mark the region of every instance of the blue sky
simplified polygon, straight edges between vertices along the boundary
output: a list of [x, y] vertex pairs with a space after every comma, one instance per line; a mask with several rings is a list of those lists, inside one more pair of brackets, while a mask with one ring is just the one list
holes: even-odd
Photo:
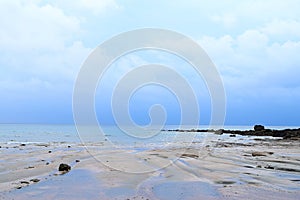
[[[148, 27], [170, 29], [186, 35], [199, 43], [212, 59], [220, 73], [223, 80], [227, 98], [227, 110], [225, 124], [230, 125], [252, 125], [258, 123], [269, 125], [299, 125], [300, 115], [300, 25], [300, 0], [273, 0], [257, 1], [253, 0], [199, 1], [150, 1], [78, 0], [53, 1], [31, 0], [2, 0], [0, 6], [0, 123], [73, 123], [72, 108], [72, 94], [75, 80], [82, 64], [92, 50], [104, 41], [121, 32]], [[158, 61], [176, 67], [187, 78], [196, 89], [201, 112], [201, 124], [209, 124], [210, 114], [210, 105], [209, 96], [201, 80], [198, 80], [188, 68], [187, 64], [171, 55], [160, 54], [157, 58], [154, 52], [138, 52], [121, 59], [112, 66], [112, 73], [107, 79], [134, 66]], [[159, 103], [164, 104], [169, 117], [166, 122], [173, 124], [179, 123], [180, 111], [175, 98], [167, 91], [151, 87], [135, 94], [130, 103], [130, 109], [133, 119], [138, 123], [143, 124], [149, 121], [147, 110], [152, 104]], [[113, 122], [111, 112], [107, 106], [110, 85], [102, 93], [99, 86], [96, 107], [100, 114], [99, 119], [106, 123]]]

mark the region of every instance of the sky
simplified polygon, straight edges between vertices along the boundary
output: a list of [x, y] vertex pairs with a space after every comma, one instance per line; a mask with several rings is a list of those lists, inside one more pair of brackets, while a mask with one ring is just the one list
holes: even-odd
[[[197, 42], [207, 53], [220, 73], [226, 93], [226, 125], [247, 125], [262, 124], [272, 126], [299, 126], [300, 122], [300, 12], [300, 0], [243, 0], [205, 1], [191, 0], [157, 1], [77, 0], [53, 1], [35, 0], [1, 0], [0, 5], [0, 123], [57, 123], [66, 124], [73, 123], [72, 98], [75, 81], [82, 65], [92, 51], [103, 42], [120, 33], [141, 28], [158, 28], [172, 30], [185, 35]], [[98, 86], [96, 98], [96, 109], [100, 121], [109, 124], [114, 121], [109, 105], [113, 85], [122, 74], [139, 65], [157, 62], [172, 66], [186, 78], [196, 91], [201, 113], [200, 124], [208, 124], [210, 120], [210, 97], [203, 80], [195, 75], [190, 65], [176, 56], [161, 52], [143, 51], [124, 56], [111, 65], [110, 70], [104, 79], [104, 86]], [[149, 124], [148, 109], [154, 104], [163, 104], [168, 115], [167, 124], [180, 124], [180, 108], [174, 95], [158, 86], [147, 86], [134, 93], [129, 104], [130, 115], [137, 124]]]

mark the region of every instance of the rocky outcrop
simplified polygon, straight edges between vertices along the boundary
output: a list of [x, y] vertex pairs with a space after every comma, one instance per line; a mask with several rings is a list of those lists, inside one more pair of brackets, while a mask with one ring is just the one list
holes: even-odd
[[240, 135], [259, 136], [264, 136], [281, 137], [284, 139], [296, 139], [296, 140], [300, 139], [300, 128], [296, 129], [285, 129], [281, 130], [269, 129], [264, 129], [266, 128], [262, 125], [255, 125], [253, 129], [254, 130], [229, 130], [221, 129], [217, 130], [207, 129], [202, 129], [204, 130], [199, 129], [181, 130], [183, 129], [169, 130], [162, 130], [165, 131], [186, 132], [212, 132], [219, 135], [223, 134]]
[[254, 131], [261, 131], [265, 130], [265, 127], [261, 125], [255, 125], [254, 127]]

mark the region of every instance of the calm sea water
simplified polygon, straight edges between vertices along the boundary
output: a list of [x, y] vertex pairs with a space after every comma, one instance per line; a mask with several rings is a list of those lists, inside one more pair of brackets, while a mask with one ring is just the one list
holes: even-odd
[[[179, 134], [182, 135], [182, 133], [174, 132], [161, 132], [153, 137], [145, 139], [137, 138], [129, 136], [125, 134], [116, 127], [112, 126], [107, 126], [103, 129], [104, 133], [104, 137], [95, 134], [91, 131], [85, 133], [84, 137], [78, 134], [75, 125], [51, 125], [29, 124], [0, 124], [0, 143], [72, 143], [93, 142], [97, 142], [105, 140], [111, 141], [115, 144], [122, 145], [135, 145], [139, 144], [139, 146], [148, 145], [164, 145], [167, 143], [171, 143], [180, 140], [180, 142], [185, 142], [181, 140], [188, 138], [186, 142], [190, 142], [190, 137], [186, 137], [176, 138], [175, 136]], [[193, 135], [193, 141], [200, 142], [207, 137], [207, 133], [198, 133]], [[253, 127], [245, 127], [232, 126], [230, 127], [224, 127], [227, 129], [250, 129]], [[178, 126], [168, 126], [164, 129], [174, 129], [178, 128]], [[288, 127], [267, 127], [270, 128], [274, 128], [279, 129]], [[184, 129], [191, 129], [192, 127], [185, 126]], [[204, 126], [200, 129], [208, 128]], [[239, 135], [236, 139], [240, 139]], [[139, 133], [140, 135], [145, 134], [143, 133]], [[188, 133], [183, 133], [187, 136]], [[135, 131], [134, 129], [131, 131]]]

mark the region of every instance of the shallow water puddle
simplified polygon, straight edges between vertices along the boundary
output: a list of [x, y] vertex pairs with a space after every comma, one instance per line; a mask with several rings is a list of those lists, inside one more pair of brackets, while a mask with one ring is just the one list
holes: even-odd
[[99, 181], [94, 177], [92, 173], [87, 170], [79, 169], [74, 169], [68, 173], [63, 175], [53, 177], [45, 181], [35, 184], [24, 187], [19, 190], [15, 190], [11, 192], [8, 192], [5, 196], [9, 199], [30, 199], [32, 200], [37, 199], [41, 199], [45, 200], [50, 199], [96, 199], [102, 196], [101, 191], [101, 185]]
[[191, 181], [193, 182], [168, 182], [160, 184], [154, 186], [153, 191], [155, 195], [159, 199], [171, 200], [178, 199], [208, 199], [221, 197], [221, 196], [215, 187], [208, 183], [196, 181]]

